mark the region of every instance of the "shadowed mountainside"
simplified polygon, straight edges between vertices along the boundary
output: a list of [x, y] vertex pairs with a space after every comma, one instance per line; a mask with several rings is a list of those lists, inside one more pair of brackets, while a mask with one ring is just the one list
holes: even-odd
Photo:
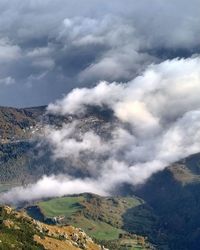
[[166, 169], [154, 175], [143, 185], [132, 190], [132, 192], [142, 198], [156, 211], [156, 215], [160, 217], [160, 226], [165, 230], [170, 249], [185, 250], [195, 250], [199, 249], [200, 241], [200, 219], [199, 215], [200, 205], [200, 153], [187, 158], [185, 160], [173, 165]]

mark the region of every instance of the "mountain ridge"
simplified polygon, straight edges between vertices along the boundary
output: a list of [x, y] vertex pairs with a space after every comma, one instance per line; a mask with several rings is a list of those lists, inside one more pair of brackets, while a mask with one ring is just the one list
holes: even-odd
[[[125, 184], [115, 190], [116, 194], [120, 194], [124, 196], [131, 195], [136, 195], [145, 201], [145, 203], [153, 209], [153, 213], [159, 218], [158, 226], [156, 233], [160, 233], [165, 242], [168, 244], [168, 248], [163, 248], [159, 245], [159, 249], [166, 250], [198, 250], [200, 235], [198, 230], [200, 223], [198, 213], [200, 206], [200, 153], [190, 156], [171, 165], [153, 175], [142, 185], [132, 186]], [[63, 122], [66, 123], [71, 121], [71, 117], [61, 117], [53, 115], [46, 115], [44, 106], [21, 111], [18, 109], [0, 108], [0, 112], [4, 112], [0, 120], [0, 134], [2, 137], [2, 131], [5, 131], [3, 138], [5, 141], [0, 140], [0, 191], [2, 192], [11, 188], [11, 187], [25, 185], [36, 181], [44, 175], [49, 175], [62, 173], [64, 174], [69, 173], [69, 168], [66, 169], [66, 162], [60, 160], [52, 162], [51, 155], [51, 150], [45, 145], [43, 149], [36, 147], [38, 141], [33, 139], [37, 133], [41, 133], [42, 124], [49, 124], [57, 126], [61, 126]], [[73, 119], [80, 119], [80, 128], [83, 132], [91, 129], [97, 131], [101, 136], [102, 130], [106, 137], [115, 124], [112, 114], [93, 109], [84, 117], [73, 117]], [[136, 209], [130, 209], [127, 214], [127, 230], [137, 231], [133, 223], [135, 214], [140, 212], [145, 222], [145, 208], [142, 204]], [[71, 168], [71, 174], [75, 176], [87, 176], [87, 172], [84, 168], [80, 169]], [[149, 237], [153, 240], [157, 240], [151, 230], [144, 235]], [[138, 232], [142, 231], [142, 227], [138, 228]], [[111, 210], [113, 205], [109, 205]]]

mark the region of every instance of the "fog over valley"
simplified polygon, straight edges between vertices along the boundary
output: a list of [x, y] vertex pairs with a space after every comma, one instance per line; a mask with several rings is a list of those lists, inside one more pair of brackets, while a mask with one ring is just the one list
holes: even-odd
[[[62, 99], [50, 104], [47, 108], [48, 113], [62, 116], [77, 115], [86, 115], [90, 106], [111, 110], [115, 121], [112, 129], [108, 128], [109, 138], [89, 128], [85, 131], [81, 131], [81, 120], [74, 120], [59, 127], [45, 125], [44, 136], [39, 137], [43, 142], [51, 146], [53, 159], [64, 159], [69, 170], [69, 175], [44, 176], [35, 184], [30, 184], [25, 187], [17, 187], [1, 195], [1, 200], [5, 202], [14, 202], [30, 200], [48, 197], [60, 196], [73, 193], [92, 192], [103, 195], [111, 195], [118, 185], [125, 183], [135, 185], [143, 183], [154, 173], [163, 169], [171, 164], [187, 157], [200, 151], [200, 102], [199, 98], [200, 84], [200, 58], [193, 58], [168, 60], [159, 64], [151, 65], [139, 76], [126, 83], [108, 82], [101, 82], [91, 88], [76, 88]], [[78, 170], [85, 169], [87, 172], [87, 176], [78, 177], [70, 174], [72, 166]]]

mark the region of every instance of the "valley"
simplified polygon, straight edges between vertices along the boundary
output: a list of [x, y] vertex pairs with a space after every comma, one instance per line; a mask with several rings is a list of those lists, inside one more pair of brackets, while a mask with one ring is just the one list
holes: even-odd
[[[54, 198], [36, 201], [17, 207], [26, 210], [29, 215], [38, 220], [49, 225], [63, 225], [68, 224], [82, 229], [97, 242], [112, 250], [119, 249], [128, 249], [124, 246], [129, 246], [129, 249], [140, 249], [183, 250], [197, 250], [200, 243], [199, 240], [200, 237], [198, 229], [200, 225], [199, 217], [200, 199], [200, 154], [196, 154], [173, 164], [165, 169], [153, 175], [144, 185], [132, 186], [125, 184], [120, 186], [111, 197], [103, 197], [92, 194], [84, 194]], [[98, 134], [106, 137], [115, 125], [116, 121], [110, 113], [100, 112], [93, 110], [85, 117], [60, 117], [46, 114], [44, 107], [39, 107], [26, 110], [20, 110], [2, 108], [3, 115], [0, 124], [0, 131], [8, 131], [1, 134], [0, 155], [0, 192], [4, 192], [15, 186], [25, 186], [38, 180], [44, 175], [50, 176], [53, 174], [67, 174], [69, 172], [75, 176], [87, 176], [87, 170], [83, 168], [79, 169], [73, 167], [69, 169], [63, 159], [52, 161], [51, 152], [51, 148], [46, 145], [42, 145], [38, 146], [39, 138], [44, 124], [50, 124], [57, 127], [61, 126], [63, 122], [68, 124], [73, 119], [81, 119], [80, 131], [95, 130]], [[12, 138], [7, 134], [12, 130]]]

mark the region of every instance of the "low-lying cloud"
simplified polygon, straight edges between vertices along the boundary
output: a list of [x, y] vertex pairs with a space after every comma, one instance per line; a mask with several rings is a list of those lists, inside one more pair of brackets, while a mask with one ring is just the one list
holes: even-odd
[[59, 196], [70, 193], [89, 192], [95, 192], [101, 194], [111, 194], [119, 184], [126, 183], [135, 185], [143, 183], [154, 173], [163, 169], [172, 163], [200, 151], [200, 101], [199, 97], [200, 89], [200, 57], [194, 58], [168, 60], [156, 65], [150, 65], [141, 75], [126, 83], [108, 82], [101, 82], [93, 88], [79, 88], [75, 89], [60, 100], [48, 106], [48, 112], [65, 116], [72, 115], [79, 115], [83, 118], [87, 111], [89, 105], [101, 108], [107, 108], [112, 111], [115, 118], [111, 130], [108, 126], [109, 136], [91, 129], [81, 130], [82, 120], [77, 119], [59, 128], [48, 126], [45, 131], [45, 141], [51, 146], [54, 159], [64, 159], [74, 167], [81, 171], [85, 169], [87, 173], [86, 177], [80, 178], [70, 175], [66, 177], [44, 177], [36, 183], [24, 188], [16, 188], [1, 196], [1, 200], [8, 201], [21, 201], [44, 197]]

